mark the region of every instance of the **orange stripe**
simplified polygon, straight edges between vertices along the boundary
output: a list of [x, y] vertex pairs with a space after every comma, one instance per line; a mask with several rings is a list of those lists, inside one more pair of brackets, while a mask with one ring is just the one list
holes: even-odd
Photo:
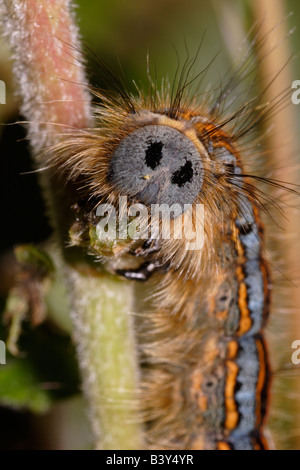
[[230, 359], [226, 361], [227, 370], [227, 374], [225, 386], [225, 412], [226, 416], [225, 421], [225, 428], [229, 430], [233, 430], [238, 425], [239, 415], [235, 398], [234, 394], [237, 376], [239, 371], [238, 365]]
[[264, 320], [267, 320], [268, 315], [269, 311], [269, 298], [270, 294], [269, 285], [269, 280], [270, 274], [268, 269], [265, 263], [261, 261], [260, 265], [260, 269], [262, 276], [263, 280], [264, 298], [264, 309], [263, 316]]
[[208, 400], [207, 398], [202, 391], [201, 386], [203, 377], [199, 370], [197, 370], [192, 374], [191, 381], [191, 395], [193, 399], [198, 405], [199, 409], [203, 412], [207, 410], [208, 404]]
[[239, 285], [238, 296], [238, 303], [240, 311], [239, 329], [236, 334], [241, 336], [250, 330], [252, 325], [252, 320], [250, 315], [250, 311], [248, 308], [247, 287], [245, 283], [244, 282]]
[[260, 438], [260, 439], [262, 446], [262, 450], [268, 450], [270, 449], [269, 444], [266, 438], [262, 435]]
[[231, 450], [231, 447], [227, 442], [223, 441], [218, 441], [217, 444], [217, 450]]
[[242, 282], [245, 277], [243, 271], [242, 266], [238, 266], [236, 269], [236, 273], [237, 279], [239, 283], [238, 296], [238, 302], [240, 313], [239, 328], [236, 335], [242, 335], [249, 331], [252, 325], [252, 320], [250, 315], [250, 311], [248, 308], [247, 288], [246, 283]]
[[198, 401], [199, 409], [204, 412], [205, 411], [207, 410], [208, 406], [208, 400], [206, 396], [202, 395], [200, 395], [198, 399]]
[[237, 341], [235, 340], [233, 340], [229, 342], [227, 348], [227, 358], [230, 359], [235, 359], [237, 355], [239, 346]]
[[263, 389], [265, 383], [266, 375], [266, 368], [265, 353], [263, 345], [261, 341], [262, 340], [257, 339], [256, 344], [258, 352], [259, 363], [260, 365], [257, 382], [256, 391], [256, 426], [258, 427], [262, 424], [261, 405], [261, 393]]
[[252, 441], [253, 449], [256, 450], [262, 450], [262, 449], [259, 443], [254, 439]]
[[239, 238], [240, 232], [236, 226], [237, 225], [233, 225], [232, 230], [232, 240], [233, 240], [235, 245], [235, 249], [239, 258], [239, 262], [242, 264], [246, 262], [244, 255], [245, 251], [243, 246]]
[[234, 241], [236, 250], [239, 258], [239, 264], [236, 269], [236, 277], [239, 284], [238, 298], [238, 302], [240, 313], [239, 329], [236, 334], [240, 336], [249, 331], [252, 325], [252, 321], [249, 309], [248, 310], [247, 293], [247, 287], [244, 282], [245, 276], [243, 270], [243, 266], [246, 261], [244, 248], [239, 238], [240, 233], [237, 227], [234, 225], [232, 237]]
[[237, 341], [233, 340], [228, 343], [227, 350], [227, 359], [226, 363], [227, 369], [227, 374], [225, 386], [225, 412], [226, 416], [225, 421], [225, 429], [233, 430], [237, 425], [239, 416], [236, 402], [234, 397], [236, 381], [239, 369], [237, 365], [234, 361], [237, 355], [239, 346]]

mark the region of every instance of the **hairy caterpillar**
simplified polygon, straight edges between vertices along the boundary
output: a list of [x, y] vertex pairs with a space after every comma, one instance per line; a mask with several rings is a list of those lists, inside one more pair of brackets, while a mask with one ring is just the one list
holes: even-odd
[[[108, 269], [131, 279], [150, 279], [146, 288], [151, 292], [150, 304], [143, 307], [146, 312], [138, 318], [139, 357], [142, 374], [140, 397], [141, 409], [148, 445], [153, 448], [263, 448], [267, 446], [262, 429], [265, 415], [269, 370], [265, 345], [261, 333], [268, 312], [269, 280], [261, 243], [262, 233], [257, 211], [265, 204], [260, 194], [251, 184], [251, 175], [243, 171], [240, 159], [246, 160], [245, 140], [273, 108], [274, 102], [261, 109], [255, 99], [231, 112], [226, 103], [235, 94], [236, 84], [225, 80], [220, 97], [214, 100], [209, 92], [195, 100], [183, 95], [187, 85], [191, 86], [189, 72], [192, 62], [188, 58], [173, 88], [168, 84], [159, 92], [155, 84], [147, 100], [141, 90], [139, 99], [133, 98], [117, 84], [119, 96], [110, 98], [100, 93], [99, 124], [94, 130], [75, 132], [50, 152], [49, 166], [58, 167], [62, 182], [66, 178], [76, 188], [74, 224], [71, 229], [71, 243], [83, 246], [108, 263]], [[117, 210], [119, 196], [129, 196], [129, 203], [142, 203], [147, 206], [154, 203], [204, 204], [208, 208], [205, 212], [204, 247], [195, 252], [185, 250], [186, 240], [179, 239], [135, 241], [127, 238], [110, 243], [97, 238], [97, 206], [108, 202]], [[239, 81], [250, 72], [247, 58], [239, 71]], [[175, 229], [176, 216], [171, 223]], [[174, 167], [173, 154], [177, 157]]]
[[[152, 449], [269, 449], [264, 430], [271, 374], [263, 330], [268, 316], [271, 283], [263, 245], [263, 229], [258, 213], [265, 208], [266, 194], [259, 192], [251, 182], [252, 174], [244, 171], [242, 159], [253, 158], [245, 148], [245, 142], [253, 131], [283, 101], [281, 95], [275, 103], [259, 106], [260, 96], [233, 110], [227, 103], [241, 80], [253, 71], [251, 61], [246, 60], [240, 64], [240, 75], [237, 83], [226, 81], [217, 99], [209, 92], [195, 100], [186, 89], [195, 81], [188, 76], [196, 59], [187, 58], [173, 86], [165, 82], [161, 90], [150, 80], [150, 96], [146, 97], [140, 89], [138, 98], [132, 97], [119, 85], [120, 94], [111, 98], [97, 92], [102, 104], [95, 109], [98, 123], [94, 130], [81, 132], [58, 145], [51, 154], [49, 163], [60, 168], [64, 175], [78, 187], [81, 201], [75, 208], [78, 220], [71, 229], [71, 243], [85, 246], [117, 273], [136, 281], [149, 281], [147, 287], [149, 303], [141, 310], [147, 311], [137, 322], [141, 379], [140, 401], [148, 444]], [[97, 211], [98, 205], [110, 203], [120, 213], [119, 198], [127, 196], [124, 213], [129, 213], [130, 204], [180, 206], [171, 221], [171, 238], [130, 238], [127, 233], [123, 239], [112, 240], [93, 230], [101, 220]], [[183, 211], [184, 204], [191, 204], [190, 219], [197, 204], [204, 204], [204, 246], [195, 251], [187, 250], [187, 239], [174, 237], [176, 220]], [[147, 215], [141, 224], [148, 228], [151, 223]], [[276, 185], [276, 181], [266, 181]]]

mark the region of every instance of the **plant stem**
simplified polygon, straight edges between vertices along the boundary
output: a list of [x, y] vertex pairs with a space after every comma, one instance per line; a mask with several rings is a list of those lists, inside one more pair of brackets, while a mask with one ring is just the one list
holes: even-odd
[[141, 434], [138, 430], [138, 425], [134, 416], [136, 412], [136, 396], [131, 386], [136, 380], [136, 369], [133, 359], [135, 355], [132, 322], [128, 313], [131, 303], [126, 282], [107, 277], [101, 280], [101, 286], [99, 290], [99, 279], [72, 272], [71, 277], [75, 289], [77, 293], [73, 315], [73, 320], [76, 327], [76, 338], [81, 363], [84, 364], [83, 371], [85, 392], [91, 406], [90, 413], [94, 433], [97, 438], [98, 448], [105, 449], [120, 449], [125, 450], [141, 448]]
[[[41, 179], [49, 212], [63, 256], [60, 268], [65, 277], [72, 311], [74, 333], [83, 380], [83, 387], [89, 402], [92, 427], [95, 434], [95, 447], [105, 449], [138, 449], [142, 447], [142, 434], [137, 423], [135, 407], [132, 398], [137, 388], [137, 381], [135, 349], [131, 319], [129, 315], [131, 294], [131, 286], [103, 273], [96, 275], [94, 269], [85, 269], [83, 275], [79, 270], [85, 262], [79, 255], [74, 263], [73, 251], [66, 247], [71, 196], [53, 171], [43, 170]], [[78, 32], [69, 0], [15, 0], [11, 2], [0, 0], [0, 16], [4, 32], [8, 39], [14, 55], [14, 75], [22, 101], [21, 112], [29, 122], [28, 131], [37, 168], [44, 168], [42, 151], [59, 142], [64, 134], [91, 126], [91, 104], [83, 71]], [[67, 263], [72, 259], [72, 266]]]

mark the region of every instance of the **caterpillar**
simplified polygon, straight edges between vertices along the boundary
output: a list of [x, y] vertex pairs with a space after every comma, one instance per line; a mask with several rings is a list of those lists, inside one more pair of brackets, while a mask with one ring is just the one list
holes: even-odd
[[[67, 132], [62, 141], [43, 154], [49, 169], [53, 168], [58, 180], [73, 187], [75, 195], [72, 206], [73, 219], [69, 227], [69, 244], [83, 248], [110, 272], [133, 282], [141, 300], [134, 306], [139, 313], [135, 319], [138, 361], [140, 368], [140, 385], [136, 398], [144, 430], [146, 446], [151, 449], [248, 449], [268, 449], [273, 445], [265, 429], [272, 373], [264, 330], [269, 314], [271, 286], [270, 268], [265, 254], [264, 231], [261, 215], [272, 203], [267, 193], [252, 183], [258, 181], [281, 188], [283, 184], [269, 178], [259, 177], [249, 171], [259, 140], [254, 141], [254, 135], [273, 112], [279, 108], [289, 94], [285, 91], [272, 102], [263, 103], [263, 94], [250, 98], [255, 82], [240, 96], [239, 86], [256, 73], [252, 56], [245, 55], [234, 75], [225, 76], [220, 86], [204, 89], [201, 80], [207, 69], [193, 76], [192, 71], [199, 54], [190, 59], [189, 54], [171, 83], [165, 80], [160, 88], [149, 74], [148, 93], [137, 87], [137, 97], [127, 92], [122, 83], [110, 74], [114, 93], [92, 90], [99, 102], [94, 106], [95, 128]], [[187, 224], [194, 235], [201, 226], [201, 243], [191, 250], [190, 234], [184, 229]], [[251, 48], [261, 47], [258, 32], [254, 27]], [[167, 216], [169, 224], [168, 237], [161, 236]], [[121, 224], [128, 219], [136, 237], [131, 237], [128, 228]], [[105, 226], [112, 227], [112, 239]], [[205, 211], [196, 211], [200, 205]]]
[[[146, 284], [147, 300], [141, 308], [146, 313], [137, 321], [139, 360], [141, 367], [141, 386], [139, 398], [149, 448], [158, 449], [268, 449], [270, 445], [264, 431], [269, 395], [271, 373], [264, 330], [269, 313], [271, 283], [268, 264], [265, 258], [264, 239], [260, 213], [265, 208], [264, 195], [251, 182], [252, 175], [244, 170], [245, 149], [242, 142], [268, 115], [270, 109], [281, 103], [281, 96], [275, 104], [259, 107], [259, 97], [230, 112], [225, 104], [237, 85], [230, 78], [215, 101], [209, 92], [200, 102], [184, 91], [191, 86], [190, 70], [196, 59], [187, 57], [176, 84], [165, 83], [160, 91], [154, 83], [149, 98], [140, 90], [138, 99], [131, 96], [119, 86], [121, 93], [110, 98], [96, 91], [101, 103], [95, 109], [98, 123], [92, 131], [79, 132], [55, 147], [49, 163], [59, 167], [62, 174], [79, 188], [80, 206], [76, 205], [77, 220], [71, 229], [71, 244], [85, 246], [114, 272], [128, 279]], [[178, 206], [170, 220], [172, 235], [166, 239], [161, 236], [131, 238], [126, 231], [125, 237], [110, 240], [106, 232], [97, 232], [96, 226], [109, 224], [113, 220], [97, 210], [102, 204], [111, 205], [120, 217], [130, 216], [130, 206], [136, 204], [149, 208], [161, 205], [168, 208], [157, 222], [160, 228], [174, 204]], [[185, 211], [186, 203], [191, 209], [187, 216], [192, 227], [197, 226], [196, 205], [204, 205], [203, 247], [197, 250], [187, 250], [188, 241], [183, 230], [181, 238], [176, 237], [176, 221]], [[147, 212], [140, 221], [141, 226], [149, 228], [153, 222]], [[240, 80], [253, 67], [247, 61], [241, 65]], [[123, 214], [119, 204], [120, 198], [126, 198]]]

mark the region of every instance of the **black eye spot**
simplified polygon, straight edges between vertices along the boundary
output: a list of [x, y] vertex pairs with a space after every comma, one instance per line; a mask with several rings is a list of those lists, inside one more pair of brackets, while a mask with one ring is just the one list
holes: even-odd
[[173, 174], [171, 181], [172, 184], [175, 184], [181, 187], [186, 183], [191, 181], [193, 177], [193, 170], [192, 165], [190, 161], [187, 161], [183, 166], [178, 169], [180, 170], [175, 171]]
[[146, 150], [146, 154], [145, 158], [146, 164], [149, 167], [153, 170], [159, 165], [162, 158], [162, 150], [163, 146], [162, 142], [150, 142]]

